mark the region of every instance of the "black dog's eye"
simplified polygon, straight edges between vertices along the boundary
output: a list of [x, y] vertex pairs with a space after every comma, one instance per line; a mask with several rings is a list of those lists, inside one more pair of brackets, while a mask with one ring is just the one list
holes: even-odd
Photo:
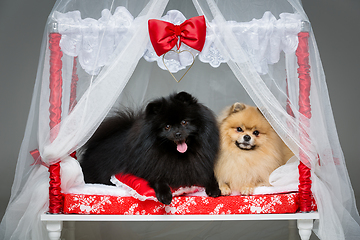
[[237, 127], [236, 131], [237, 129], [237, 132], [243, 132], [242, 128], [241, 127]]
[[256, 136], [257, 136], [261, 133], [260, 132], [256, 130], [252, 133]]
[[169, 125], [167, 125], [163, 128], [166, 130], [170, 130], [171, 126]]
[[181, 124], [184, 126], [188, 124], [188, 121], [184, 120], [183, 121], [182, 119]]

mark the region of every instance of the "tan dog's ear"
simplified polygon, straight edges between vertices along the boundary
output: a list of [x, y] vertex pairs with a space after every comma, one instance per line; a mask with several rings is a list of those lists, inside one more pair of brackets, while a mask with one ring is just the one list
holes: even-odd
[[221, 122], [232, 114], [240, 111], [245, 109], [246, 107], [246, 105], [245, 104], [236, 102], [231, 106], [226, 107], [221, 113], [219, 117], [217, 118], [219, 123], [220, 122]]
[[237, 102], [233, 104], [230, 109], [229, 115], [233, 113], [234, 113], [244, 110], [246, 107], [246, 105], [242, 103]]

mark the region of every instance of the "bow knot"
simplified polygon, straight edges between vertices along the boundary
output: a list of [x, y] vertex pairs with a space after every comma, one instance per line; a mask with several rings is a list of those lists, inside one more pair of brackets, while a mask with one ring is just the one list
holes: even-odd
[[178, 25], [176, 25], [174, 26], [175, 30], [175, 34], [177, 37], [181, 36], [181, 27]]
[[206, 36], [206, 25], [204, 16], [199, 16], [188, 19], [179, 25], [175, 25], [171, 23], [159, 20], [153, 19], [148, 20], [149, 33], [151, 42], [157, 55], [160, 56], [172, 49], [175, 46], [177, 46], [177, 50], [179, 50], [182, 42], [183, 43], [196, 50], [201, 51], [204, 45]]

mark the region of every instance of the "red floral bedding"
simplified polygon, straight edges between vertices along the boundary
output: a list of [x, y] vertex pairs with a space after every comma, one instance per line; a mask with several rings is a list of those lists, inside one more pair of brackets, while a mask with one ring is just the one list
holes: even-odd
[[[294, 213], [298, 211], [299, 207], [299, 193], [291, 193], [243, 196], [223, 196], [215, 198], [200, 196], [182, 196], [174, 197], [171, 204], [167, 206], [159, 202], [151, 200], [142, 201], [133, 197], [114, 196], [108, 195], [74, 194], [64, 194], [64, 213], [73, 214], [99, 214], [134, 215], [162, 215], [166, 214], [171, 215], [202, 214], [259, 214], [282, 213]], [[312, 207], [315, 212], [316, 209], [315, 201]]]

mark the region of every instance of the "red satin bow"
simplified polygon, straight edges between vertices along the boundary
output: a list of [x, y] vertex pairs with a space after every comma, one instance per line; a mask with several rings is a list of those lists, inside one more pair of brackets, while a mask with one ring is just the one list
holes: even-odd
[[171, 23], [159, 20], [154, 19], [150, 19], [148, 23], [150, 39], [157, 55], [159, 56], [171, 50], [176, 44], [178, 51], [182, 42], [183, 43], [199, 51], [201, 51], [204, 45], [206, 36], [206, 25], [204, 16], [199, 16], [188, 19], [179, 25], [175, 25]]

